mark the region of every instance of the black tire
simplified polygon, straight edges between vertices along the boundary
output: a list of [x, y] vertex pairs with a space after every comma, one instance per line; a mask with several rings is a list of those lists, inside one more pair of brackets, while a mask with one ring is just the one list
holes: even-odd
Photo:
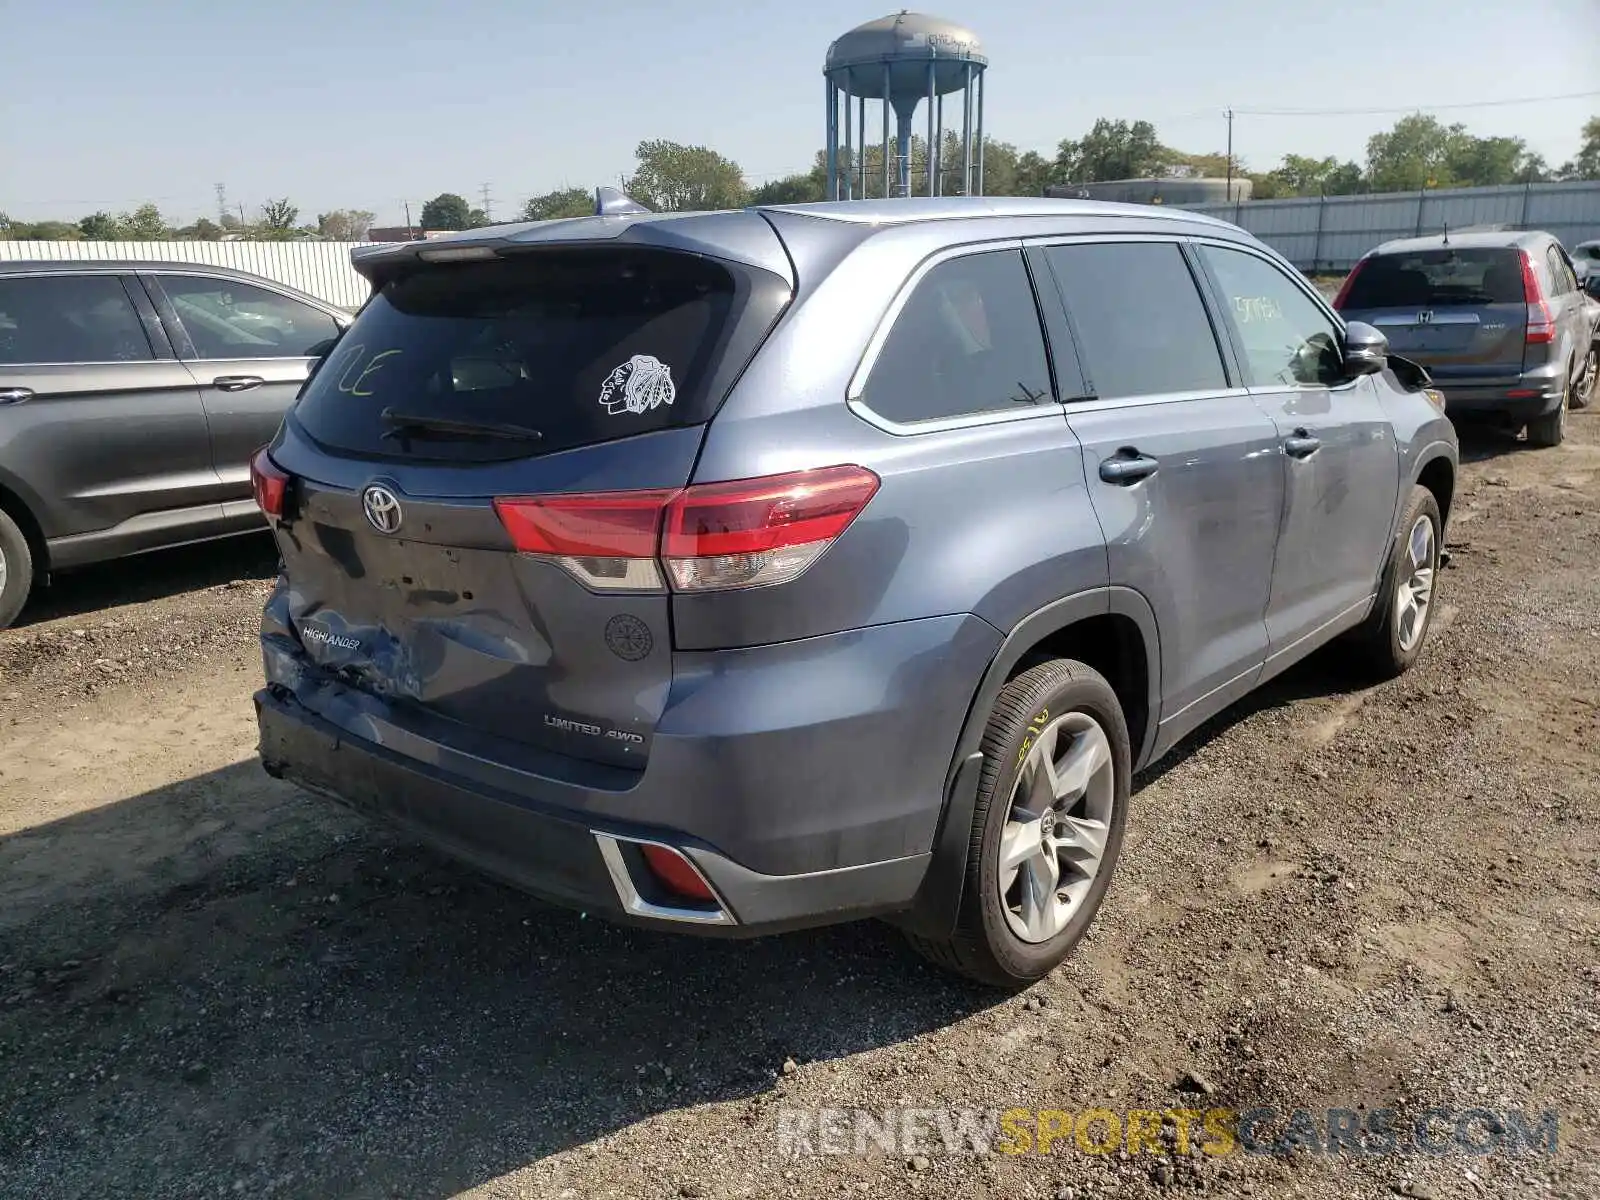
[[1573, 409], [1583, 409], [1588, 407], [1600, 390], [1600, 343], [1591, 348], [1580, 373], [1578, 382], [1573, 388], [1569, 397], [1569, 407]]
[[[1120, 854], [1130, 795], [1131, 753], [1126, 721], [1114, 691], [1099, 673], [1079, 662], [1062, 659], [1040, 663], [1011, 680], [996, 699], [982, 742], [984, 761], [975, 806], [961, 906], [954, 934], [940, 940], [911, 935], [909, 940], [920, 953], [941, 967], [990, 986], [1014, 991], [1042, 978], [1066, 958], [1084, 934], [1098, 910]], [[1009, 925], [1000, 888], [1000, 844], [1023, 763], [1037, 733], [1060, 722], [1081, 723], [1085, 715], [1104, 733], [1113, 774], [1103, 850], [1096, 872], [1065, 926], [1046, 940], [1031, 943], [1016, 934]]]
[[[1377, 602], [1366, 620], [1352, 631], [1349, 639], [1363, 672], [1379, 680], [1394, 678], [1410, 668], [1419, 657], [1426, 643], [1437, 601], [1442, 538], [1442, 522], [1436, 498], [1425, 488], [1414, 485], [1382, 576]], [[1423, 628], [1408, 645], [1402, 628], [1402, 612], [1397, 600], [1400, 583], [1412, 575], [1410, 542], [1413, 529], [1424, 516], [1432, 523], [1432, 584], [1428, 601], [1421, 615]]]
[[8, 513], [0, 508], [0, 569], [0, 622], [0, 629], [7, 628], [19, 614], [31, 590], [33, 579], [33, 565], [31, 549], [20, 528]]
[[1565, 392], [1561, 400], [1553, 411], [1527, 423], [1526, 428], [1527, 440], [1530, 445], [1543, 448], [1553, 448], [1560, 445], [1564, 440], [1567, 422], [1567, 413], [1571, 399], [1572, 387], [1570, 378]]

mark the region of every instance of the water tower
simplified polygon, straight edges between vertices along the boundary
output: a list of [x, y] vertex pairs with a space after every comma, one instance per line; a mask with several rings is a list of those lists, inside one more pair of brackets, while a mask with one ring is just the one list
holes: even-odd
[[[870, 194], [866, 151], [868, 100], [876, 101], [881, 119], [881, 195], [911, 196], [911, 140], [916, 107], [925, 100], [929, 152], [925, 195], [936, 195], [951, 189], [961, 194], [983, 194], [983, 76], [987, 63], [977, 36], [961, 26], [935, 17], [904, 11], [866, 23], [843, 35], [830, 46], [825, 63], [827, 190], [828, 199], [866, 198]], [[961, 107], [960, 177], [953, 189], [945, 182], [950, 165], [940, 162], [944, 149], [944, 99], [959, 92]], [[891, 109], [895, 119], [891, 144]]]

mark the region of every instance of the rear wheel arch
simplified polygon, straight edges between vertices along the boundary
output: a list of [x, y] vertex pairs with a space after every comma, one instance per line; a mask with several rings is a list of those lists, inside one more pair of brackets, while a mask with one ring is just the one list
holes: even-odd
[[33, 559], [34, 578], [39, 581], [44, 577], [49, 568], [48, 546], [43, 530], [30, 507], [17, 492], [8, 487], [4, 481], [0, 479], [0, 507], [17, 525], [24, 535]]
[[935, 937], [948, 934], [957, 920], [965, 876], [974, 802], [983, 761], [979, 747], [997, 697], [1008, 682], [1043, 660], [1072, 657], [1102, 673], [1116, 693], [1129, 729], [1134, 768], [1142, 767], [1155, 740], [1160, 704], [1160, 642], [1153, 609], [1139, 592], [1125, 587], [1102, 587], [1058, 600], [1026, 616], [1004, 638], [974, 694], [947, 776], [942, 815], [936, 830], [928, 870], [911, 909], [890, 920], [908, 929]]

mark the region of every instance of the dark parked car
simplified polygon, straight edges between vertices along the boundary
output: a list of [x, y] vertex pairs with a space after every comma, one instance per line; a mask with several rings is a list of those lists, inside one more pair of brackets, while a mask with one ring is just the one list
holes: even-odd
[[1526, 429], [1528, 440], [1538, 446], [1557, 446], [1565, 437], [1567, 409], [1587, 403], [1595, 378], [1592, 314], [1572, 263], [1558, 240], [1548, 233], [1495, 231], [1414, 238], [1384, 243], [1361, 259], [1347, 278], [1334, 304], [1345, 318], [1369, 323], [1386, 333], [1392, 349], [1423, 366], [1446, 395], [1452, 414], [1488, 414]]
[[1079, 201], [975, 199], [828, 204], [661, 217], [631, 213], [506, 227], [356, 255], [375, 295], [254, 466], [285, 564], [264, 611], [260, 751], [266, 770], [375, 814], [534, 892], [604, 915], [677, 930], [745, 934], [887, 914], [940, 964], [1000, 986], [1036, 979], [1064, 958], [1097, 911], [1122, 843], [1132, 774], [1233, 701], [1337, 635], [1382, 675], [1406, 670], [1424, 647], [1457, 461], [1456, 437], [1422, 371], [1387, 357], [1381, 333], [1341, 320], [1293, 268], [1235, 226], [1181, 212]]
[[0, 629], [16, 618], [33, 584], [54, 571], [166, 546], [262, 528], [250, 491], [249, 457], [272, 437], [312, 365], [351, 320], [346, 312], [285, 286], [238, 271], [180, 262], [0, 262]]

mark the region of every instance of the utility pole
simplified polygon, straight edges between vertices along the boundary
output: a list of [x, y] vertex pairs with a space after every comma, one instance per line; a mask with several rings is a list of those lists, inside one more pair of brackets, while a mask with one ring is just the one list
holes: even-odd
[[481, 186], [480, 194], [482, 201], [482, 209], [486, 219], [492, 219], [492, 201], [490, 191], [490, 185], [484, 182]]
[[406, 220], [407, 239], [410, 240], [414, 237], [412, 224], [411, 211], [409, 205], [409, 201], [403, 201]]
[[1234, 113], [1230, 106], [1225, 112], [1227, 127], [1226, 169], [1227, 181], [1227, 200], [1231, 203], [1233, 199], [1232, 188], [1234, 168], [1233, 145], [1233, 131]]

